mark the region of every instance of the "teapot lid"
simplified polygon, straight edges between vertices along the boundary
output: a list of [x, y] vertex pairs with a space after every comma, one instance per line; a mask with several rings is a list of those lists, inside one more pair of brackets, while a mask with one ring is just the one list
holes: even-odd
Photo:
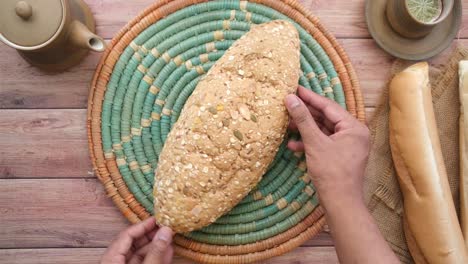
[[8, 0], [0, 0], [0, 40], [17, 49], [26, 50], [36, 49], [46, 45], [59, 33], [64, 21], [63, 20], [65, 7], [61, 0]]

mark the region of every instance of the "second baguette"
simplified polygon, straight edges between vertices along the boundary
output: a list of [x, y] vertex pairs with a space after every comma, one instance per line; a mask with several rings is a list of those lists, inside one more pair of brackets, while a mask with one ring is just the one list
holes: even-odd
[[460, 144], [459, 142], [460, 150], [460, 220], [462, 231], [465, 241], [465, 245], [468, 251], [468, 152], [468, 119], [467, 121], [468, 115], [468, 61], [461, 61], [459, 64], [459, 95], [461, 108], [460, 111], [460, 121], [459, 128]]
[[468, 258], [450, 190], [440, 145], [433, 107], [428, 74], [428, 63], [418, 63], [408, 68], [395, 76], [390, 85], [390, 142], [392, 154], [404, 200], [404, 211], [407, 222], [407, 229], [413, 237], [415, 245], [409, 248], [418, 248], [426, 261], [431, 264], [468, 264]]
[[417, 244], [415, 240], [414, 236], [410, 230], [409, 231], [408, 222], [405, 215], [404, 217], [403, 215], [403, 227], [407, 244], [408, 248], [415, 263], [420, 264], [428, 264], [428, 263], [424, 256], [421, 252], [421, 250]]

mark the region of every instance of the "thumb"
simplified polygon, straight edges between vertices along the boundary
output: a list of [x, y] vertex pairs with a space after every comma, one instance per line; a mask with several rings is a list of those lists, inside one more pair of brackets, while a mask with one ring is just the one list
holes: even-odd
[[305, 145], [312, 143], [315, 140], [323, 137], [324, 135], [317, 125], [310, 112], [308, 108], [300, 98], [293, 94], [286, 95], [285, 101], [287, 109], [292, 119], [296, 125], [301, 135], [303, 141]]
[[172, 254], [172, 251], [170, 249], [170, 245], [172, 242], [172, 230], [167, 227], [161, 227], [157, 232], [154, 237], [149, 247], [148, 253], [145, 257], [143, 264], [165, 264], [168, 258], [166, 254]]

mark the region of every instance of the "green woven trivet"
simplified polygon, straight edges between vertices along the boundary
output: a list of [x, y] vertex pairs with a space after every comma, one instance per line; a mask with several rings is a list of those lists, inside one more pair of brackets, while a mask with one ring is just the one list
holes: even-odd
[[[336, 101], [361, 120], [364, 120], [364, 110], [357, 80], [349, 60], [335, 39], [319, 24], [318, 20], [293, 1], [191, 1], [158, 1], [132, 21], [112, 40], [97, 69], [90, 93], [88, 119], [90, 152], [94, 167], [108, 194], [126, 217], [133, 223], [150, 216], [153, 211], [152, 190], [159, 153], [172, 126], [176, 121], [185, 102], [201, 78], [234, 42], [249, 30], [253, 24], [258, 24], [277, 19], [289, 20], [295, 23], [301, 37], [301, 65], [303, 73], [299, 83], [305, 87]], [[323, 211], [319, 206], [316, 194], [307, 174], [303, 154], [290, 152], [283, 143], [269, 169], [257, 187], [241, 203], [215, 223], [198, 231], [176, 236], [175, 240], [177, 253], [201, 262], [227, 262], [240, 263], [257, 261], [284, 253], [296, 247], [320, 231], [324, 224]]]

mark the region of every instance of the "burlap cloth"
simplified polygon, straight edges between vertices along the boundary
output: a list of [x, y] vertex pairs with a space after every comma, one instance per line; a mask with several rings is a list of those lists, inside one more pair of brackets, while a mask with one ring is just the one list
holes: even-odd
[[[401, 217], [403, 210], [402, 198], [397, 180], [390, 149], [388, 121], [389, 115], [388, 86], [383, 93], [382, 100], [369, 124], [371, 132], [372, 147], [366, 172], [365, 185], [365, 197], [369, 208], [383, 235], [403, 263], [412, 263], [412, 259], [406, 244], [403, 230]], [[456, 207], [459, 212], [458, 186], [459, 182], [459, 149], [458, 126], [459, 110], [458, 87], [458, 61], [468, 58], [468, 50], [459, 47], [452, 54], [449, 60], [443, 65], [439, 67], [431, 67], [430, 77], [434, 108], [443, 154], [451, 189]], [[393, 66], [392, 73], [399, 72], [411, 63], [403, 61], [396, 61]]]

